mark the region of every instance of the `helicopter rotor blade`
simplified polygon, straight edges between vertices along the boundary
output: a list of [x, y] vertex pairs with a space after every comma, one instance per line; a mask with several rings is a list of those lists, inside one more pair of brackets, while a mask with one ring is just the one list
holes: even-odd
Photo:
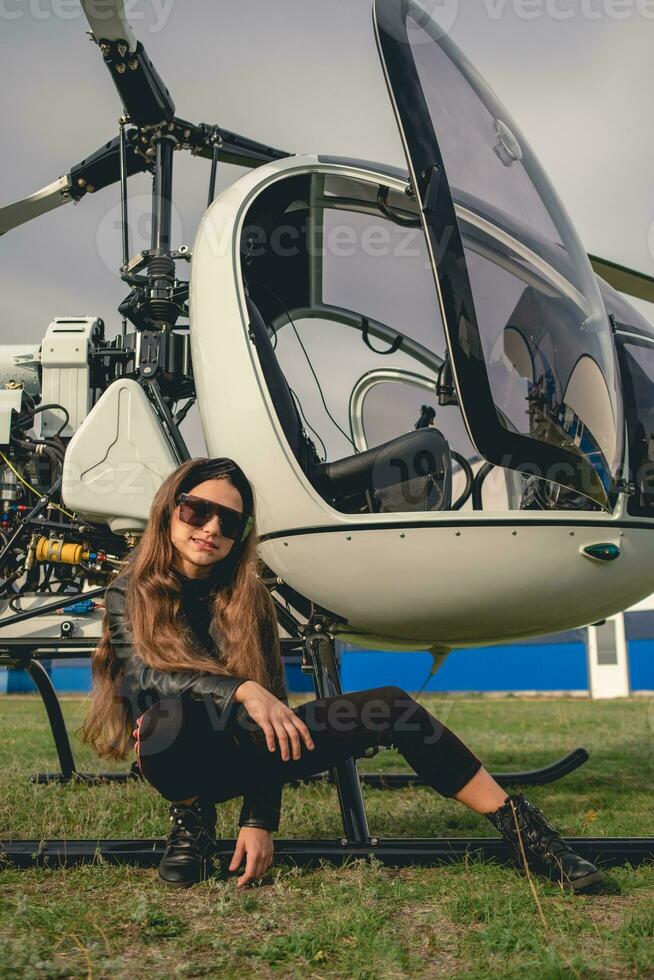
[[0, 235], [4, 235], [8, 231], [58, 207], [73, 200], [71, 195], [72, 181], [70, 175], [65, 175], [30, 196], [9, 205], [0, 208]]
[[628, 268], [606, 259], [589, 254], [590, 262], [595, 272], [620, 292], [645, 301], [654, 303], [654, 278], [644, 273]]
[[101, 12], [98, 8], [98, 0], [80, 0], [92, 32], [92, 36], [99, 47], [130, 121], [140, 127], [172, 122], [175, 114], [175, 106], [172, 97], [149, 59], [141, 42], [137, 40], [127, 21], [123, 0], [103, 0]]
[[81, 4], [94, 36], [97, 39], [103, 38], [113, 42], [121, 40], [127, 42], [129, 52], [135, 52], [138, 42], [127, 20], [124, 8], [123, 0], [104, 0], [99, 11], [97, 0], [81, 0]]
[[[62, 176], [46, 187], [19, 201], [0, 208], [0, 235], [43, 214], [71, 201], [79, 201], [86, 193], [92, 193], [120, 180], [120, 154], [119, 137], [115, 137], [71, 169], [70, 173]], [[135, 130], [129, 130], [126, 149], [126, 168], [128, 176], [151, 169], [153, 165], [135, 151], [134, 145], [137, 135]]]

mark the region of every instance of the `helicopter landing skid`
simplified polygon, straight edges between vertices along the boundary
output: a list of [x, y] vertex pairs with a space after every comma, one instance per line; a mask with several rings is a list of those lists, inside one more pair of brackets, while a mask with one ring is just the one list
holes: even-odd
[[[579, 747], [560, 759], [543, 767], [531, 770], [490, 774], [504, 787], [544, 785], [554, 782], [572, 772], [588, 761], [589, 753], [585, 748]], [[363, 772], [358, 774], [361, 783], [372, 788], [388, 790], [401, 789], [411, 786], [421, 786], [426, 785], [418, 775], [410, 772], [392, 772]], [[305, 776], [300, 782], [334, 782], [331, 772]]]
[[[508, 846], [502, 838], [467, 837], [445, 838], [379, 838], [370, 835], [360, 779], [353, 757], [331, 770], [328, 778], [336, 785], [344, 831], [343, 836], [336, 839], [288, 839], [275, 841], [275, 862], [281, 865], [316, 866], [325, 861], [339, 865], [357, 858], [374, 859], [387, 866], [436, 866], [459, 862], [467, 857], [474, 856], [504, 864], [512, 864]], [[56, 840], [10, 840], [0, 840], [0, 863], [22, 869], [37, 867], [66, 867], [98, 861], [149, 868], [157, 866], [163, 854], [164, 841], [156, 839]], [[97, 774], [81, 774], [76, 771], [57, 695], [45, 670], [36, 660], [30, 658], [22, 663], [29, 671], [44, 701], [62, 769], [59, 774], [35, 776], [34, 781], [83, 782], [88, 785], [100, 782], [138, 778], [133, 772]], [[627, 863], [636, 866], [654, 860], [654, 838], [603, 838], [579, 837], [566, 839], [577, 853], [601, 867], [619, 866]], [[332, 637], [319, 627], [301, 640], [282, 641], [290, 647], [304, 646], [303, 668], [312, 671], [316, 697], [328, 697], [342, 693]], [[583, 748], [542, 770], [500, 775], [504, 784], [510, 779], [549, 782], [581, 765], [589, 757]], [[218, 839], [214, 855], [220, 862], [219, 875], [223, 876], [236, 844], [234, 840]], [[400, 774], [365, 774], [378, 777], [380, 789], [417, 781]]]
[[[501, 838], [371, 838], [366, 843], [358, 844], [346, 839], [275, 839], [275, 865], [315, 867], [324, 861], [340, 865], [355, 859], [374, 859], [389, 867], [434, 866], [456, 863], [473, 856], [507, 865], [512, 864], [507, 844]], [[156, 868], [163, 855], [165, 843], [160, 839], [107, 839], [103, 840], [40, 840], [0, 841], [0, 866], [6, 864], [18, 869], [45, 867], [53, 869], [97, 862], [146, 868]], [[654, 853], [654, 838], [609, 838], [571, 837], [566, 839], [577, 854], [604, 868], [621, 866], [627, 862], [635, 867], [650, 861]], [[226, 876], [225, 869], [233, 854], [236, 844], [235, 839], [218, 839], [213, 855], [222, 863], [217, 875]]]

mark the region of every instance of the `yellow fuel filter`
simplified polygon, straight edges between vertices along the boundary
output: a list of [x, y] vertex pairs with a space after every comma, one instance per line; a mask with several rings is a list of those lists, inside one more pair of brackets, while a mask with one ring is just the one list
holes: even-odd
[[89, 557], [89, 550], [83, 545], [78, 543], [66, 542], [60, 539], [42, 537], [37, 541], [36, 552], [36, 558], [40, 561], [49, 561], [70, 564], [76, 564]]

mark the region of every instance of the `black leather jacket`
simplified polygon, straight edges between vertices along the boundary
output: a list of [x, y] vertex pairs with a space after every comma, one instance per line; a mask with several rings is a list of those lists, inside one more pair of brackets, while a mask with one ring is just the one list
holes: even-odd
[[[197, 670], [164, 671], [147, 666], [135, 650], [131, 628], [126, 613], [126, 602], [128, 579], [123, 575], [110, 584], [105, 593], [105, 605], [112, 645], [121, 667], [120, 678], [117, 682], [118, 690], [125, 700], [131, 715], [131, 724], [136, 725], [136, 718], [155, 702], [170, 697], [184, 696], [193, 700], [212, 701], [220, 718], [225, 718], [233, 703], [236, 690], [248, 678], [216, 675]], [[279, 827], [282, 790], [256, 792], [244, 797], [239, 819], [239, 825], [275, 830]], [[288, 705], [281, 664], [277, 664], [273, 694]], [[261, 626], [265, 652], [272, 638], [267, 633], [271, 627], [266, 624]]]

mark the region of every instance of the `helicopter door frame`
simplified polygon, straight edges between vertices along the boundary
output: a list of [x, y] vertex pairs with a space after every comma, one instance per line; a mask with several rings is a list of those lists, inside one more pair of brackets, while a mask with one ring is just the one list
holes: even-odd
[[[635, 394], [633, 381], [629, 367], [625, 359], [628, 354], [627, 347], [648, 349], [654, 354], [654, 335], [639, 333], [632, 328], [618, 323], [615, 334], [619, 360], [622, 376], [622, 385], [625, 398], [625, 423], [626, 437], [625, 472], [629, 474], [629, 480], [635, 483], [636, 494], [639, 486], [632, 479], [631, 446], [631, 429], [634, 423], [640, 425], [638, 401]], [[626, 512], [628, 516], [640, 520], [654, 520], [654, 508], [649, 514], [645, 507], [636, 505], [632, 502], [634, 498], [631, 494], [626, 501]]]
[[[439, 36], [438, 43], [452, 59], [481, 98], [496, 101], [485, 83], [428, 14], [412, 0], [374, 0], [373, 20], [378, 51], [411, 176], [411, 185], [418, 202], [433, 269], [434, 279], [462, 413], [471, 441], [481, 455], [491, 463], [505, 466], [508, 458], [513, 469], [527, 468], [531, 472], [535, 464], [543, 474], [557, 474], [561, 482], [593, 500], [607, 513], [615, 511], [619, 489], [609, 463], [603, 458], [594, 462], [592, 458], [505, 428], [496, 409], [484, 358], [479, 324], [457, 211], [439, 143], [413, 56], [407, 20], [412, 11], [425, 31], [432, 27]], [[616, 425], [620, 461], [615, 468], [620, 472], [624, 449], [622, 425]], [[523, 152], [539, 168], [526, 144]], [[555, 199], [556, 194], [547, 181], [548, 193]], [[571, 225], [567, 231], [577, 238]]]
[[[243, 176], [226, 188], [205, 212], [194, 239], [190, 293], [191, 345], [198, 400], [212, 406], [204, 432], [209, 447], [219, 444], [223, 453], [248, 459], [254, 485], [263, 487], [273, 472], [281, 489], [274, 501], [261, 494], [259, 516], [263, 541], [304, 527], [339, 528], [352, 525], [351, 515], [337, 509], [314, 487], [286, 439], [249, 331], [250, 316], [247, 304], [247, 265], [243, 253], [243, 235], [253, 205], [270, 187], [297, 176], [323, 174], [351, 179], [369, 186], [373, 203], [381, 184], [402, 202], [407, 186], [406, 173], [388, 173], [384, 164], [336, 162], [308, 154], [279, 159]], [[361, 513], [357, 518], [367, 526], [385, 526], [401, 519], [403, 524], [440, 523], [447, 515], [440, 511], [400, 511], [384, 513]], [[344, 323], [361, 331], [366, 318], [371, 336], [396, 340], [398, 331], [348, 310], [331, 310], [326, 304], [312, 312], [314, 316], [336, 316]], [[235, 398], [247, 401], [252, 434], [244, 441], [244, 434], [235, 426], [227, 426], [224, 420], [232, 417]], [[442, 356], [408, 338], [401, 339], [411, 357], [425, 362], [429, 370], [437, 370]], [[224, 362], [227, 357], [233, 368], [219, 387], [208, 364]], [[438, 306], [434, 295], [434, 344], [444, 343], [436, 321]], [[286, 323], [287, 312], [297, 316], [300, 303], [279, 313], [276, 323]], [[216, 328], [216, 316], [234, 327], [221, 334]], [[434, 283], [426, 270], [431, 291]]]

